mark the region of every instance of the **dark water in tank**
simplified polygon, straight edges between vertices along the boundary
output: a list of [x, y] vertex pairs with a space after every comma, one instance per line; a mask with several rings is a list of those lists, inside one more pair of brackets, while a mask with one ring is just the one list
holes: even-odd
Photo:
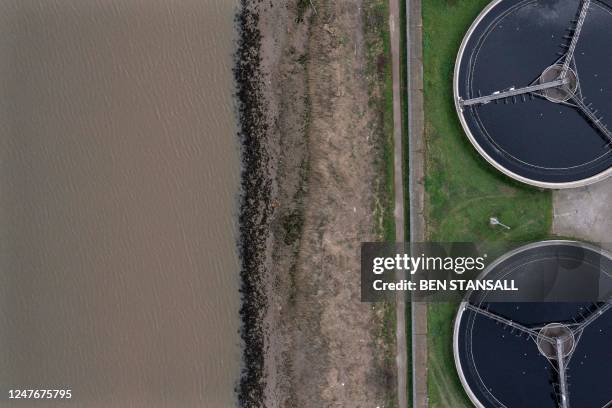
[[[459, 331], [459, 353], [462, 369], [470, 388], [485, 407], [558, 407], [558, 395], [555, 391], [559, 380], [556, 367], [541, 354], [533, 338], [474, 311], [466, 310], [462, 315]], [[569, 358], [567, 366], [569, 402], [571, 407], [603, 407], [612, 401], [612, 309], [608, 309], [582, 331], [577, 340], [575, 349]], [[492, 303], [483, 302], [480, 306], [498, 315], [531, 328], [537, 328], [553, 322], [567, 324], [581, 322], [595, 310], [601, 307], [601, 303], [520, 302]], [[493, 271], [488, 277], [496, 275], [497, 271]], [[609, 269], [609, 262], [603, 267]], [[530, 264], [531, 258], [525, 258]], [[523, 258], [523, 253], [517, 258]]]
[[[608, 169], [612, 164], [612, 153], [607, 137], [598, 130], [572, 105], [549, 102], [545, 98], [527, 95], [482, 105], [465, 107], [464, 116], [473, 136], [486, 153], [512, 172], [531, 179], [546, 182], [566, 182], [591, 177]], [[458, 93], [464, 100], [514, 87], [519, 88], [533, 83], [546, 68], [554, 64], [562, 55], [570, 41], [572, 21], [576, 19], [580, 2], [575, 0], [550, 0], [524, 1], [509, 0], [501, 2], [484, 17], [471, 36], [460, 64]], [[603, 118], [603, 123], [612, 126], [612, 48], [609, 43], [612, 36], [612, 0], [591, 1], [574, 56], [576, 70], [578, 74], [581, 94]]]

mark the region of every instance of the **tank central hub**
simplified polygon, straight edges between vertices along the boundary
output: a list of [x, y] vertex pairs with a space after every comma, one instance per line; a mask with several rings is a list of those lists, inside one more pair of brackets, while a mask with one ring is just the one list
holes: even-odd
[[[566, 102], [575, 95], [578, 87], [578, 79], [574, 69], [568, 68], [565, 76], [566, 82], [562, 85], [556, 87], [543, 90], [542, 93], [549, 101], [556, 103]], [[546, 83], [561, 79], [561, 75], [563, 71], [563, 66], [559, 64], [555, 64], [545, 69], [540, 77], [540, 83]]]
[[569, 356], [574, 350], [576, 341], [574, 334], [570, 328], [565, 325], [558, 323], [550, 323], [543, 327], [539, 332], [537, 340], [537, 346], [541, 354], [549, 359], [556, 360], [558, 356], [557, 349], [558, 344], [560, 344], [562, 355], [564, 358]]

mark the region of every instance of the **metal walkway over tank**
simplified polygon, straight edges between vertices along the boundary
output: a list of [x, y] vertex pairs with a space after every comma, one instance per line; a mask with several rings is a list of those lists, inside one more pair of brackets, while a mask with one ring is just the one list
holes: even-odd
[[581, 113], [586, 116], [589, 121], [598, 129], [601, 134], [605, 137], [607, 144], [612, 143], [612, 133], [603, 122], [603, 118], [597, 116], [595, 112], [591, 110], [590, 106], [585, 103], [582, 98], [575, 97], [571, 99]]
[[560, 78], [565, 78], [570, 66], [583, 25], [586, 18], [588, 9], [590, 5], [590, 0], [583, 0], [580, 6], [579, 16], [577, 20], [573, 35], [567, 52], [564, 57], [563, 69]]
[[551, 343], [551, 344], [555, 344], [555, 340], [550, 337], [542, 335], [539, 330], [528, 327], [501, 316], [486, 309], [476, 306], [469, 303], [465, 305], [465, 308], [490, 319], [502, 324], [511, 328], [527, 334], [535, 338], [539, 337]]
[[612, 299], [597, 308], [591, 313], [581, 322], [571, 329], [575, 333], [579, 332], [583, 330], [597, 319], [612, 307]]
[[561, 338], [557, 338], [556, 341], [557, 365], [559, 377], [559, 386], [560, 408], [569, 408], [569, 401], [567, 381], [567, 374], [565, 357], [563, 351], [563, 341]]
[[473, 98], [465, 100], [460, 99], [460, 105], [465, 106], [490, 103], [492, 101], [511, 97], [523, 94], [536, 92], [547, 89], [560, 87], [568, 83], [570, 79], [558, 79], [553, 81], [531, 85], [515, 89], [514, 88], [504, 91], [498, 91], [488, 95]]

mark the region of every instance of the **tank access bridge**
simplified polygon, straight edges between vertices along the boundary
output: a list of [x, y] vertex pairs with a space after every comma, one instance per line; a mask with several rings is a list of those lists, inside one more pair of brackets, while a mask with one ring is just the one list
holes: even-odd
[[465, 100], [460, 99], [461, 106], [466, 106], [483, 104], [487, 104], [493, 101], [513, 97], [524, 94], [532, 93], [552, 88], [558, 88], [567, 84], [571, 81], [567, 78], [547, 82], [535, 84], [515, 89], [514, 87], [504, 91], [497, 91], [491, 94], [477, 97]]

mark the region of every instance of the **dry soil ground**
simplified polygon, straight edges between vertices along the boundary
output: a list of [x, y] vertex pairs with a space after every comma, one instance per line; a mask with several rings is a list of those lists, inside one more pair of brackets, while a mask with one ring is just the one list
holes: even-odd
[[272, 172], [274, 190], [272, 232], [269, 242], [268, 307], [266, 322], [266, 406], [271, 407], [362, 407], [389, 406], [389, 396], [394, 394], [394, 360], [387, 358], [395, 346], [384, 340], [383, 308], [360, 302], [359, 252], [361, 242], [381, 239], [377, 212], [381, 155], [381, 120], [375, 101], [383, 96], [372, 91], [364, 39], [363, 2], [353, 0], [317, 1], [313, 4], [309, 0], [260, 2], [263, 70], [268, 73], [266, 86], [269, 103], [269, 142], [272, 153]]

